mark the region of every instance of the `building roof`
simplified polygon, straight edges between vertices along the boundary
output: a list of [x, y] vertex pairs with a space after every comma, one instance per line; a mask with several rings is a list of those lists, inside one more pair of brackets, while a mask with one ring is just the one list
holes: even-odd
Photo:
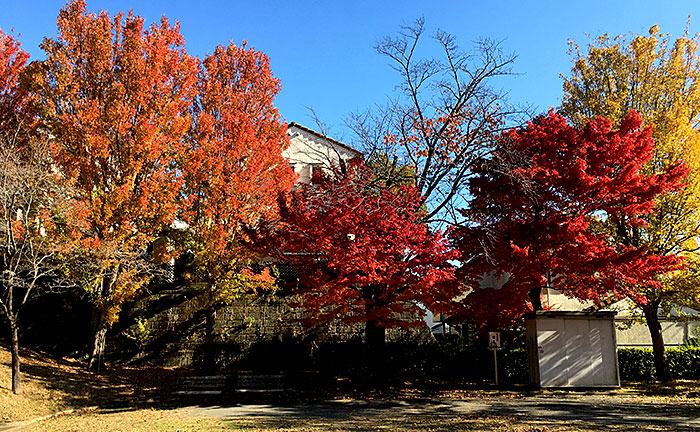
[[333, 144], [351, 151], [356, 153], [361, 156], [362, 152], [352, 147], [337, 140], [331, 138], [323, 134], [306, 127], [294, 122], [288, 124], [288, 129], [294, 127], [313, 135], [319, 138], [327, 141]]

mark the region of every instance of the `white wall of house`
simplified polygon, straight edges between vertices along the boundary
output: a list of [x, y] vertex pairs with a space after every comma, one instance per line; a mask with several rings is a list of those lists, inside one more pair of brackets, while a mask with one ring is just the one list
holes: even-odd
[[294, 170], [299, 176], [299, 183], [310, 183], [312, 179], [314, 170], [319, 169], [329, 172], [331, 168], [338, 165], [340, 159], [345, 161], [362, 156], [362, 153], [338, 141], [332, 139], [312, 130], [292, 122], [288, 127], [288, 134], [290, 138], [290, 146], [283, 154], [289, 161]]

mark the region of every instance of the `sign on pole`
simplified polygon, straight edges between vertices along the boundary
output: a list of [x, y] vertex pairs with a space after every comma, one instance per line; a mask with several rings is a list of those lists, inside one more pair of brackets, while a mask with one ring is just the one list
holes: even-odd
[[489, 347], [492, 348], [501, 348], [501, 345], [500, 332], [489, 332]]
[[495, 382], [496, 387], [499, 385], [498, 372], [497, 349], [501, 347], [500, 332], [489, 332], [489, 348], [493, 348], [494, 356], [494, 364]]

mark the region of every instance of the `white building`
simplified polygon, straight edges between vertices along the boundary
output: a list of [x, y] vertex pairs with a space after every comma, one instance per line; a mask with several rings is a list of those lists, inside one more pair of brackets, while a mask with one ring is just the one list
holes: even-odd
[[328, 137], [320, 133], [295, 123], [290, 123], [288, 127], [288, 134], [290, 138], [290, 146], [283, 154], [289, 161], [291, 167], [299, 176], [299, 183], [310, 183], [321, 170], [328, 172], [339, 165], [341, 160], [346, 162], [353, 158], [362, 157], [362, 153], [343, 143]]

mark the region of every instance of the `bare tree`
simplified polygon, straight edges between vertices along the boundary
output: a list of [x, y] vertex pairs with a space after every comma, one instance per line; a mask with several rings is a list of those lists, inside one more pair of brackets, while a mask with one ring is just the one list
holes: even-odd
[[396, 95], [387, 104], [361, 114], [352, 114], [346, 122], [367, 154], [368, 162], [380, 176], [390, 183], [411, 181], [422, 192], [428, 221], [454, 223], [461, 219], [456, 209], [466, 207], [466, 182], [470, 175], [473, 162], [489, 154], [494, 139], [519, 112], [507, 105], [505, 93], [492, 87], [495, 78], [512, 75], [512, 65], [516, 56], [503, 54], [499, 43], [485, 38], [476, 42], [473, 51], [461, 51], [453, 36], [438, 30], [433, 37], [442, 50], [442, 58], [421, 58], [417, 52], [424, 33], [424, 19], [418, 19], [411, 25], [402, 27], [397, 37], [387, 37], [376, 44], [377, 53], [391, 59], [391, 67], [401, 76]]
[[12, 389], [15, 394], [21, 393], [19, 342], [19, 321], [23, 307], [32, 298], [67, 283], [62, 271], [67, 265], [67, 257], [71, 256], [71, 250], [76, 244], [71, 239], [72, 227], [68, 217], [72, 213], [70, 189], [62, 181], [60, 176], [52, 167], [48, 158], [49, 150], [47, 143], [41, 139], [31, 140], [24, 146], [16, 145], [14, 140], [4, 137], [0, 143], [0, 312], [7, 319], [10, 328], [12, 361]]

